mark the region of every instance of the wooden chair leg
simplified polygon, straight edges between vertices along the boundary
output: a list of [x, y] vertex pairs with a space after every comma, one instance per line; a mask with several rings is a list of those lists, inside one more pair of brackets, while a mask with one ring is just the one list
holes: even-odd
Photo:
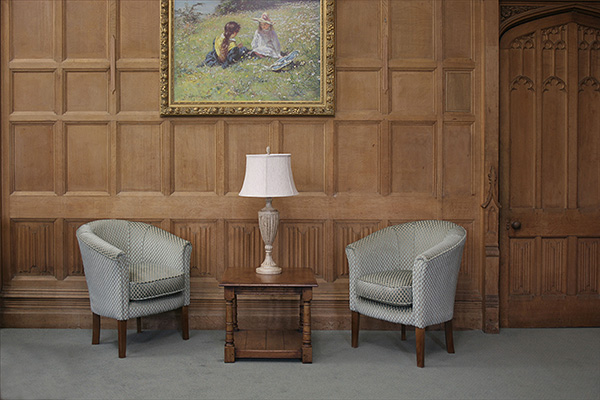
[[448, 320], [450, 321], [445, 322], [445, 332], [446, 344], [447, 352], [450, 353], [455, 353], [453, 339], [453, 333], [452, 320]]
[[126, 356], [126, 348], [127, 326], [127, 320], [118, 320], [118, 344], [119, 358], [125, 358]]
[[406, 340], [406, 326], [403, 324], [401, 324], [401, 340], [404, 341]]
[[96, 345], [99, 344], [100, 333], [101, 325], [101, 320], [99, 315], [94, 313], [92, 313], [92, 321], [93, 325], [92, 334], [92, 345]]
[[416, 351], [417, 363], [417, 367], [422, 368], [424, 367], [425, 339], [425, 329], [421, 328], [415, 327], [416, 339]]
[[359, 325], [360, 327], [360, 315], [358, 312], [352, 311], [352, 347], [354, 348], [358, 347]]
[[181, 319], [182, 325], [182, 334], [183, 340], [188, 340], [189, 338], [189, 319], [188, 306], [183, 306], [182, 308], [181, 315], [182, 321]]
[[137, 329], [137, 333], [141, 333], [142, 331], [142, 321], [141, 317], [137, 317], [136, 320]]

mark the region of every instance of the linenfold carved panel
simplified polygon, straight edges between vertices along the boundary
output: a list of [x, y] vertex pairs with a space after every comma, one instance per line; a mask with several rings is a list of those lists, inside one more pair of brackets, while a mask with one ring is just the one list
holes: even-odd
[[[226, 235], [227, 233], [226, 248], [227, 262], [226, 267], [243, 268], [255, 268], [260, 266], [265, 256], [264, 249], [264, 243], [261, 236], [257, 220], [253, 221], [226, 221]], [[276, 255], [276, 245], [279, 239], [277, 237], [273, 251]]]
[[55, 245], [54, 220], [41, 221], [27, 220], [11, 220], [11, 232], [13, 275], [20, 276], [51, 276], [55, 274]]
[[578, 256], [577, 263], [577, 294], [592, 295], [596, 295], [600, 294], [600, 238], [580, 238], [578, 241], [578, 247], [577, 252]]
[[384, 227], [378, 221], [334, 221], [334, 245], [335, 243], [334, 260], [335, 265], [334, 272], [334, 280], [340, 277], [347, 277], [349, 274], [348, 264], [345, 252], [345, 247], [349, 244], [354, 242]]
[[193, 277], [202, 277], [206, 276], [217, 277], [217, 262], [216, 258], [217, 252], [217, 221], [207, 221], [177, 220], [172, 222], [172, 233], [191, 242], [192, 246], [192, 251], [190, 267], [190, 275]]
[[325, 246], [324, 221], [281, 221], [278, 231], [279, 243], [280, 251], [278, 264], [286, 268], [308, 268], [312, 269], [317, 277], [324, 277]]
[[567, 248], [567, 243], [565, 238], [542, 238], [541, 287], [541, 295], [566, 295], [566, 290], [567, 268], [566, 264]]
[[522, 239], [510, 239], [510, 244], [509, 283], [509, 294], [512, 296], [521, 296], [519, 295], [532, 296], [535, 292], [535, 278], [533, 275], [533, 268], [535, 261], [535, 239], [531, 238]]

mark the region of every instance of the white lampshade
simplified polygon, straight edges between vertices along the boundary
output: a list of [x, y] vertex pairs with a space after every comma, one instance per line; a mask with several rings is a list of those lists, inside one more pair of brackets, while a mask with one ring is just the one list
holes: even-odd
[[246, 170], [243, 185], [238, 196], [249, 197], [257, 197], [268, 198], [293, 196], [299, 194], [294, 183], [291, 167], [291, 154], [248, 154], [246, 157]]

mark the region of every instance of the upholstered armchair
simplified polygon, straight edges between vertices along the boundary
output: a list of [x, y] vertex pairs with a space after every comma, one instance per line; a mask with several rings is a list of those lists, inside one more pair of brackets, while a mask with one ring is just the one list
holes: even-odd
[[118, 342], [119, 358], [124, 358], [126, 354], [127, 321], [131, 318], [137, 318], [137, 331], [141, 332], [141, 317], [181, 308], [183, 339], [189, 339], [188, 308], [190, 301], [190, 259], [192, 247], [189, 242], [149, 224], [120, 220], [98, 220], [82, 225], [76, 232], [84, 266], [84, 271], [88, 288], [93, 319], [93, 333], [92, 344], [98, 344], [100, 335], [100, 316], [116, 319], [118, 323]]
[[465, 229], [451, 222], [431, 220], [413, 222], [387, 227], [351, 244], [346, 247], [346, 253], [349, 264], [349, 298], [352, 315], [352, 346], [357, 347], [361, 314], [378, 319], [401, 324], [402, 340], [406, 339], [406, 325], [415, 326], [417, 366], [424, 367], [425, 327], [445, 322], [446, 345], [448, 353], [454, 353], [452, 325], [456, 287], [466, 235]]

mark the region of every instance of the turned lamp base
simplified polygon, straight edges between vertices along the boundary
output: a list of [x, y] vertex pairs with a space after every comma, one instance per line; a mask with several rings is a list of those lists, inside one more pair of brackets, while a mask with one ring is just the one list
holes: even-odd
[[258, 212], [258, 219], [261, 236], [265, 245], [265, 259], [260, 267], [256, 268], [256, 273], [261, 274], [280, 274], [282, 270], [274, 261], [272, 257], [273, 243], [276, 236], [279, 222], [279, 212], [272, 207], [272, 198], [266, 198], [266, 206]]

